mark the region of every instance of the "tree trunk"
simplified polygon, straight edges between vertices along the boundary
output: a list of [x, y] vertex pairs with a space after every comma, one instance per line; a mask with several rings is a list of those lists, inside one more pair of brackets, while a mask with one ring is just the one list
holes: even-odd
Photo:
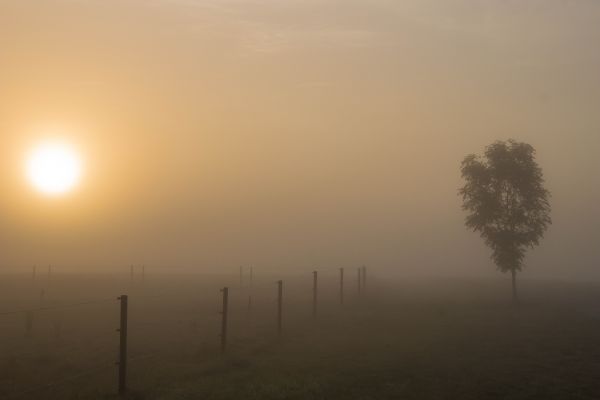
[[514, 269], [511, 270], [512, 278], [512, 296], [513, 302], [515, 305], [519, 303], [518, 298], [517, 292], [516, 275], [517, 271]]

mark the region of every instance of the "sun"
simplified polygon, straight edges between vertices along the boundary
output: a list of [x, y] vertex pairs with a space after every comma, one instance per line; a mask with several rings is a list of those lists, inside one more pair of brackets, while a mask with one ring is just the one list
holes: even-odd
[[73, 190], [80, 181], [82, 173], [82, 162], [78, 152], [75, 147], [66, 142], [58, 141], [49, 141], [40, 144], [33, 148], [26, 160], [26, 172], [28, 180], [34, 188], [43, 194], [50, 196], [57, 196], [65, 194]]

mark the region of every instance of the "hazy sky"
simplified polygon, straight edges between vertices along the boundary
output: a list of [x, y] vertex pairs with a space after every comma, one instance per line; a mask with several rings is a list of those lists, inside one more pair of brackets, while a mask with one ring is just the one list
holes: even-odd
[[[88, 267], [142, 264], [231, 268], [243, 263], [271, 267], [353, 266], [364, 263], [382, 269], [450, 275], [495, 273], [480, 237], [465, 230], [458, 192], [460, 159], [497, 139], [515, 138], [535, 145], [552, 195], [554, 223], [541, 246], [527, 258], [527, 276], [600, 277], [600, 180], [596, 175], [600, 168], [600, 3], [596, 0], [284, 0], [0, 0], [0, 263], [3, 268], [41, 264]], [[57, 130], [77, 145], [86, 157], [86, 176], [80, 188], [66, 198], [49, 200], [32, 191], [23, 176], [23, 158], [31, 144]]]

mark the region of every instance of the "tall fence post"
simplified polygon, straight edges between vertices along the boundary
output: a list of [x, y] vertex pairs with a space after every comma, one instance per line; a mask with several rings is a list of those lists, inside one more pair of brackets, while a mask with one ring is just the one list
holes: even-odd
[[277, 317], [278, 335], [281, 336], [282, 334], [282, 318], [283, 296], [283, 282], [284, 281], [280, 280], [276, 283], [278, 283], [278, 310]]
[[36, 272], [37, 266], [35, 265], [33, 266], [32, 275], [32, 280], [35, 281], [36, 277]]
[[130, 267], [130, 284], [133, 285], [134, 281], [134, 267], [132, 264]]
[[340, 304], [344, 304], [344, 268], [340, 268]]
[[223, 294], [223, 304], [222, 313], [221, 336], [220, 334], [221, 340], [221, 352], [224, 353], [226, 349], [227, 343], [227, 331], [228, 309], [228, 287], [224, 287], [221, 291]]
[[316, 318], [317, 314], [317, 305], [318, 285], [318, 273], [317, 271], [313, 271], [313, 306], [312, 310], [313, 318]]
[[126, 381], [127, 369], [127, 333], [128, 311], [128, 295], [121, 295], [118, 299], [120, 302], [120, 328], [117, 330], [120, 334], [119, 359], [118, 364], [119, 368], [118, 393], [121, 395], [125, 393], [127, 389]]
[[243, 268], [241, 265], [239, 268], [239, 281], [240, 287], [243, 286]]

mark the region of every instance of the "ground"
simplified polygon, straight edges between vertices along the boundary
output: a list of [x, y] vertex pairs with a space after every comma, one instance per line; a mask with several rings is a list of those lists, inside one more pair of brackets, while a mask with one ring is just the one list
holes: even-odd
[[[68, 304], [68, 300], [94, 298], [105, 301], [76, 307], [35, 312], [32, 331], [27, 335], [25, 314], [0, 316], [4, 338], [0, 362], [0, 394], [29, 399], [115, 399], [118, 308], [115, 294], [127, 291], [130, 295], [130, 359], [128, 370], [129, 399], [138, 399], [476, 399], [600, 399], [600, 284], [524, 280], [520, 286], [522, 303], [515, 307], [510, 301], [510, 283], [503, 278], [471, 280], [384, 279], [373, 274], [365, 294], [358, 298], [355, 287], [347, 286], [345, 304], [341, 306], [335, 273], [321, 275], [318, 316], [312, 319], [310, 277], [288, 277], [284, 282], [284, 329], [282, 337], [277, 337], [275, 319], [276, 289], [269, 276], [243, 287], [225, 277], [148, 277], [146, 283], [127, 284], [126, 279], [58, 277], [45, 291], [44, 306]], [[232, 285], [228, 348], [224, 356], [219, 352], [220, 304], [219, 284]], [[4, 289], [5, 304], [34, 306], [26, 299], [39, 296], [40, 283], [19, 291], [15, 282]], [[247, 303], [252, 293], [252, 306]]]

